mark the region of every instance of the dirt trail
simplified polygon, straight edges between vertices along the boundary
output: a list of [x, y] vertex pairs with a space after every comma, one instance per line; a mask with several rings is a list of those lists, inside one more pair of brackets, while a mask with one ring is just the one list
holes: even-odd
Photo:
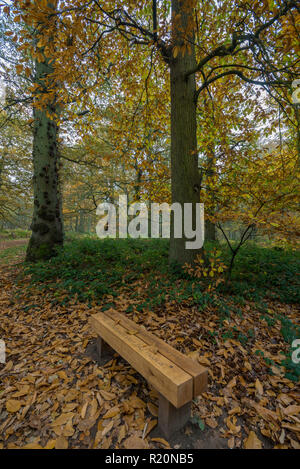
[[21, 245], [25, 245], [27, 244], [29, 240], [27, 239], [15, 239], [9, 240], [4, 238], [0, 238], [0, 250], [4, 250], [8, 248]]

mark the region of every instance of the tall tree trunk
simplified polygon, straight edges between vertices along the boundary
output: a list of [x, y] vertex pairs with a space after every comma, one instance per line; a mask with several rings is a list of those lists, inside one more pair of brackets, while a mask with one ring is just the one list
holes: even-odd
[[[187, 0], [172, 0], [173, 30], [172, 28], [173, 47], [180, 48], [187, 40], [191, 50], [183, 52], [179, 51], [176, 57], [172, 57], [170, 61], [171, 101], [171, 169], [172, 203], [180, 203], [183, 209], [185, 203], [193, 203], [193, 227], [195, 228], [196, 203], [200, 202], [200, 185], [198, 165], [196, 125], [196, 83], [194, 74], [187, 76], [187, 72], [195, 67], [196, 63], [194, 45], [193, 17], [193, 10]], [[184, 229], [182, 238], [174, 238], [172, 221], [169, 257], [170, 262], [175, 262], [181, 264], [192, 262], [199, 250], [187, 249], [185, 245], [187, 240], [184, 235]]]
[[[58, 129], [56, 122], [51, 116], [57, 115], [59, 110], [54, 98], [42, 109], [34, 106], [33, 160], [34, 174], [33, 178], [34, 196], [34, 206], [33, 217], [31, 226], [32, 234], [28, 245], [26, 257], [27, 261], [34, 262], [43, 259], [47, 259], [55, 255], [55, 247], [63, 244], [63, 236], [62, 213], [59, 186], [59, 172]], [[53, 72], [53, 68], [47, 59], [41, 62], [36, 62], [35, 80], [42, 92], [46, 95], [47, 89], [51, 84], [49, 77]], [[43, 49], [38, 48], [39, 52], [43, 53]]]

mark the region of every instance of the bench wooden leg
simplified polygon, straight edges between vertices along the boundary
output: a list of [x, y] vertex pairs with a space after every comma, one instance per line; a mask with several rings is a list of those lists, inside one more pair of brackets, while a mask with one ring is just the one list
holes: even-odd
[[169, 401], [160, 394], [159, 397], [158, 425], [166, 437], [168, 438], [174, 433], [181, 428], [187, 423], [190, 418], [191, 414], [191, 402], [186, 404], [179, 408], [174, 407]]
[[115, 352], [102, 338], [98, 336], [96, 344], [97, 350], [97, 360], [100, 365], [103, 365], [110, 361], [113, 357], [115, 353]]

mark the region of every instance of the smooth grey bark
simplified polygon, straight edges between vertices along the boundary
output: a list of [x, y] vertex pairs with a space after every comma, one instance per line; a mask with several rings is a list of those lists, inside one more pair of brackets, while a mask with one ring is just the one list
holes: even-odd
[[[34, 200], [34, 208], [31, 226], [32, 234], [28, 246], [26, 256], [27, 261], [34, 262], [43, 259], [47, 259], [55, 255], [56, 251], [55, 248], [63, 243], [63, 234], [62, 213], [59, 179], [58, 127], [55, 121], [50, 117], [54, 113], [59, 113], [55, 101], [47, 105], [47, 109], [39, 109], [35, 107], [33, 112], [34, 118], [33, 145], [33, 162], [34, 174], [33, 178]], [[36, 62], [36, 82], [44, 88], [44, 92], [47, 92], [45, 85], [47, 78], [53, 71], [52, 67], [46, 59], [44, 62]], [[49, 117], [47, 111], [51, 113]]]
[[[194, 43], [194, 33], [189, 24], [192, 20], [193, 11], [184, 11], [185, 2], [178, 0], [172, 0], [172, 10], [173, 18], [180, 14], [178, 24], [173, 25], [172, 36], [172, 46], [179, 47], [183, 45], [183, 34], [189, 30], [188, 39], [191, 49], [190, 53], [186, 51], [184, 55], [180, 51], [175, 58], [171, 56], [170, 63], [171, 99], [171, 171], [172, 203], [179, 202], [183, 207], [185, 203], [192, 203], [193, 209], [193, 227], [195, 228], [195, 214], [196, 203], [200, 203], [200, 178], [198, 169], [196, 109], [196, 87], [195, 74], [187, 75], [188, 71], [195, 68], [196, 62]], [[177, 239], [173, 237], [172, 221], [169, 257], [170, 263], [184, 264], [193, 262], [200, 250], [186, 249], [185, 244], [187, 240], [185, 236]]]

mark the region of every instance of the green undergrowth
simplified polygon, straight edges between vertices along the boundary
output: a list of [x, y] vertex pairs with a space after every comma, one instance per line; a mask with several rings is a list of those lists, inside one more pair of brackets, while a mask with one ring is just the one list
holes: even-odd
[[[32, 283], [39, 285], [40, 289], [52, 287], [58, 292], [64, 291], [71, 299], [76, 294], [79, 301], [102, 300], [105, 294], [117, 295], [119, 287], [133, 284], [142, 278], [147, 279], [148, 285], [148, 296], [159, 305], [163, 301], [166, 294], [179, 302], [191, 297], [201, 306], [205, 306], [209, 299], [209, 295], [205, 293], [200, 281], [190, 277], [177, 266], [168, 267], [168, 240], [137, 240], [129, 239], [117, 240], [107, 239], [103, 240], [84, 238], [66, 243], [64, 248], [59, 249], [57, 256], [47, 261], [26, 265], [25, 271], [31, 274]], [[230, 283], [220, 283], [216, 293], [232, 297], [234, 302], [242, 306], [247, 301], [261, 302], [270, 299], [289, 304], [300, 303], [300, 253], [259, 247], [254, 245], [248, 245], [241, 250], [237, 258]], [[228, 264], [230, 257], [229, 252], [221, 245], [223, 261]], [[209, 252], [214, 246], [210, 243], [205, 248]]]

